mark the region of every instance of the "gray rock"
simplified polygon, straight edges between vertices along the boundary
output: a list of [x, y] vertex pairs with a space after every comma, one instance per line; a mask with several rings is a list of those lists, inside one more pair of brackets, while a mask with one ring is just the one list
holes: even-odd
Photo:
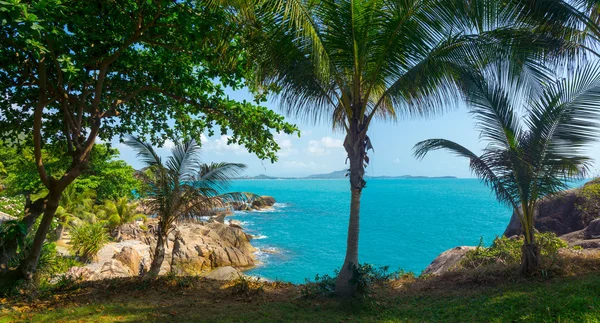
[[475, 250], [477, 247], [467, 246], [460, 246], [448, 250], [442, 253], [432, 261], [432, 263], [421, 273], [424, 275], [440, 275], [445, 272], [449, 271], [455, 268], [456, 266], [465, 255], [468, 251]]
[[592, 221], [591, 221], [585, 230], [585, 238], [588, 239], [599, 239], [600, 237], [600, 219], [596, 219]]
[[239, 271], [233, 267], [229, 266], [225, 266], [227, 267], [221, 267], [211, 271], [211, 272], [204, 276], [206, 278], [216, 280], [227, 281], [235, 279], [240, 275], [241, 275], [240, 271]]

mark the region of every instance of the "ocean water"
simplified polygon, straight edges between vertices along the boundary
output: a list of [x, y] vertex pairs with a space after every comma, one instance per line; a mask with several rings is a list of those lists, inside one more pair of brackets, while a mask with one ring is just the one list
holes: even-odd
[[[511, 211], [505, 206], [498, 203], [490, 190], [476, 179], [370, 179], [364, 189], [361, 204], [361, 214], [359, 248], [359, 261], [381, 266], [390, 266], [391, 270], [402, 269], [419, 274], [436, 256], [447, 249], [462, 245], [477, 245], [482, 237], [487, 246], [495, 237], [502, 234], [510, 219]], [[297, 283], [302, 283], [307, 278], [313, 279], [316, 274], [331, 274], [344, 260], [349, 209], [350, 194], [348, 180], [239, 180], [232, 184], [231, 191], [246, 191], [261, 195], [273, 196], [277, 203], [272, 210], [257, 212], [237, 212], [232, 218], [241, 221], [247, 232], [257, 237], [251, 243], [260, 250], [256, 255], [262, 264], [246, 272], [247, 274]]]

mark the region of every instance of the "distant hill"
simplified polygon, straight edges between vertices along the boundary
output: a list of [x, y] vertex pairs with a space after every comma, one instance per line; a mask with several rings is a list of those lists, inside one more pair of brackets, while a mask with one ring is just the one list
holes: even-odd
[[[341, 179], [346, 178], [347, 170], [340, 170], [329, 173], [323, 174], [315, 174], [304, 177], [274, 177], [263, 174], [258, 175], [253, 177], [247, 176], [239, 178], [237, 179], [245, 179], [268, 180], [295, 179]], [[445, 176], [435, 177], [421, 176], [403, 175], [401, 176], [365, 176], [365, 178], [370, 179], [428, 179], [426, 178], [435, 179], [452, 179], [458, 177], [452, 176]]]
[[304, 177], [307, 179], [338, 179], [345, 178], [347, 173], [347, 170], [341, 170], [339, 171], [335, 171], [330, 173], [324, 174], [315, 174]]

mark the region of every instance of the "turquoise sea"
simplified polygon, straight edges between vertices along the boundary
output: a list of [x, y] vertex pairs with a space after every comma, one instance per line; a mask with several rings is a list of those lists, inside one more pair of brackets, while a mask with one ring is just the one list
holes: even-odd
[[[419, 274], [438, 254], [450, 248], [462, 245], [477, 245], [482, 237], [486, 245], [503, 232], [510, 219], [511, 211], [496, 201], [490, 190], [476, 179], [370, 179], [362, 194], [359, 260], [379, 266], [390, 266], [391, 270], [402, 269]], [[349, 182], [345, 179], [341, 180], [240, 180], [233, 183], [231, 191], [247, 191], [262, 195], [271, 195], [278, 201], [272, 210], [257, 212], [237, 212], [232, 218], [241, 221], [247, 232], [256, 236], [252, 244], [261, 250], [276, 250], [276, 254], [258, 251], [258, 259], [263, 263], [246, 273], [266, 278], [301, 283], [306, 278], [313, 279], [316, 274], [330, 274], [343, 263], [345, 252], [345, 245], [349, 212]]]

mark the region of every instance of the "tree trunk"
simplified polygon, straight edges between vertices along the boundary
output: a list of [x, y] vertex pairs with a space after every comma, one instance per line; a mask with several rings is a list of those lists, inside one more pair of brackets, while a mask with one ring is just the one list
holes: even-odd
[[356, 293], [357, 285], [355, 279], [356, 267], [359, 265], [358, 256], [360, 206], [361, 193], [365, 185], [364, 178], [364, 159], [366, 155], [366, 147], [365, 143], [366, 133], [366, 129], [362, 129], [359, 122], [356, 118], [352, 123], [344, 144], [346, 150], [350, 161], [350, 179], [351, 193], [350, 214], [348, 230], [346, 256], [343, 264], [336, 281], [336, 293], [338, 297], [345, 299], [349, 299]]
[[540, 252], [538, 247], [535, 243], [530, 244], [524, 243], [522, 248], [521, 271], [523, 275], [530, 276], [535, 274], [539, 271], [540, 263]]
[[[44, 212], [45, 198], [39, 199], [34, 202], [32, 202], [29, 195], [27, 195], [24, 212], [25, 216], [20, 222], [26, 227], [25, 233], [29, 233], [37, 218]], [[19, 248], [19, 241], [23, 241], [26, 237], [26, 235], [22, 235], [10, 241], [4, 242], [2, 247], [0, 250], [0, 273], [8, 271], [8, 264], [16, 255]]]
[[35, 272], [42, 248], [56, 211], [59, 205], [59, 201], [61, 196], [62, 190], [50, 191], [47, 197], [47, 201], [45, 211], [38, 229], [36, 233], [32, 247], [29, 252], [28, 256], [22, 261], [18, 269], [21, 277], [30, 280]]
[[165, 257], [165, 247], [166, 235], [164, 235], [163, 231], [159, 226], [159, 230], [158, 234], [156, 247], [154, 251], [154, 255], [152, 261], [148, 274], [149, 276], [154, 277], [159, 275], [161, 267]]

